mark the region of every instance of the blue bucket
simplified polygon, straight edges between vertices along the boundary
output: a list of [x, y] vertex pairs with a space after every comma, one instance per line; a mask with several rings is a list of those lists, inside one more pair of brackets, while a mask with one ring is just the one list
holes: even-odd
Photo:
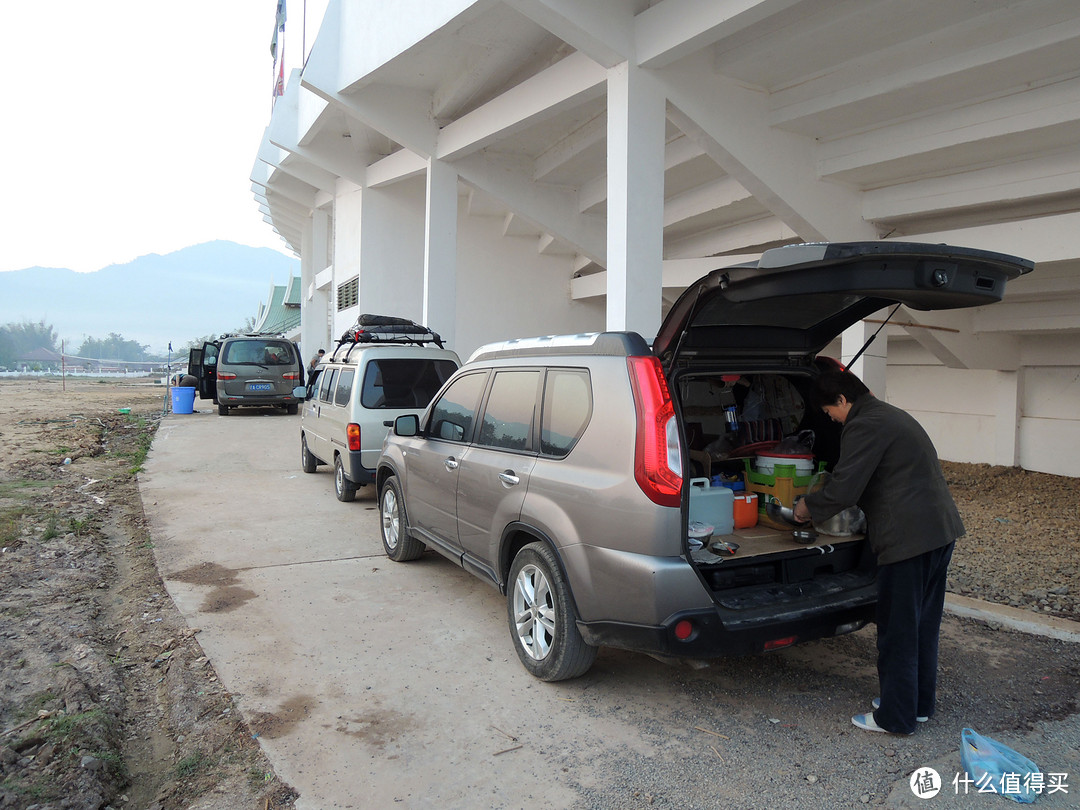
[[172, 412], [175, 414], [192, 414], [196, 390], [196, 387], [174, 387], [171, 389], [172, 403]]

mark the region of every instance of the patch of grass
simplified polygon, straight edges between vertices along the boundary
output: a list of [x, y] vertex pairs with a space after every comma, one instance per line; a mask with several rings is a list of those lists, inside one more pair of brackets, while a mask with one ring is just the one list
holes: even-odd
[[256, 766], [252, 766], [249, 771], [249, 781], [252, 787], [257, 790], [274, 779], [274, 773], [271, 771], [264, 771], [260, 768]]
[[19, 479], [0, 483], [0, 499], [15, 499], [28, 498], [34, 496], [34, 490], [52, 487], [53, 482], [45, 480]]
[[47, 785], [39, 779], [29, 783], [15, 774], [7, 777], [0, 783], [0, 787], [6, 792], [36, 800], [43, 800], [56, 798], [57, 794], [53, 793]]
[[77, 537], [81, 537], [89, 531], [91, 524], [91, 520], [89, 517], [82, 519], [77, 519], [73, 517], [69, 519], [69, 531]]
[[47, 541], [55, 538], [59, 536], [58, 523], [58, 517], [56, 513], [52, 513], [49, 517], [46, 523], [45, 529], [42, 536], [42, 541]]
[[200, 748], [193, 752], [193, 753], [182, 759], [175, 765], [175, 771], [177, 778], [182, 778], [190, 776], [207, 767], [211, 764], [211, 760]]
[[24, 515], [27, 514], [27, 510], [20, 507], [12, 507], [0, 511], [0, 546], [6, 546], [15, 543], [19, 537], [19, 522]]

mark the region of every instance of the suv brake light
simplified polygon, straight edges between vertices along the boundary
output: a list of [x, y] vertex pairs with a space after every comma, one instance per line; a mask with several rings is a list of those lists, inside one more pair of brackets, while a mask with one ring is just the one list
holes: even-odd
[[346, 427], [347, 444], [349, 451], [357, 451], [361, 450], [361, 432], [360, 425], [356, 423], [349, 423]]
[[235, 373], [225, 372], [219, 372], [217, 376], [222, 380], [233, 380], [237, 378], [237, 376]]
[[300, 376], [298, 372], [287, 372], [282, 374], [282, 380], [299, 380]]
[[636, 409], [637, 423], [635, 450], [635, 477], [639, 486], [649, 499], [660, 505], [677, 507], [681, 505], [682, 477], [682, 456], [675, 410], [659, 359], [653, 356], [630, 356], [627, 360]]

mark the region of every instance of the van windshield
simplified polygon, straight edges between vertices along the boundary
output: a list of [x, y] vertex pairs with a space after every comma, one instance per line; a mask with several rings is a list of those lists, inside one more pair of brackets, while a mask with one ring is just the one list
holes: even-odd
[[452, 360], [434, 359], [401, 358], [374, 360], [370, 361], [366, 368], [360, 401], [364, 407], [374, 409], [411, 408], [425, 408], [445, 381], [456, 371], [457, 366]]
[[294, 362], [290, 344], [284, 340], [270, 340], [254, 339], [248, 340], [230, 341], [226, 343], [220, 359], [222, 364], [245, 365], [282, 365]]

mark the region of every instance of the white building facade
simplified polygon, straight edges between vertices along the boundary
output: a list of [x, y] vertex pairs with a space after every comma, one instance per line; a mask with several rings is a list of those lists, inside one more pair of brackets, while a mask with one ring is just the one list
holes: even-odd
[[[1071, 0], [988, 0], [977, 4], [919, 0], [378, 0], [331, 0], [305, 67], [293, 72], [275, 108], [252, 170], [253, 189], [267, 220], [301, 258], [302, 343], [306, 354], [329, 344], [364, 312], [411, 317], [438, 331], [463, 358], [487, 341], [543, 334], [631, 329], [651, 338], [684, 286], [707, 272], [792, 242], [888, 239], [951, 243], [1018, 255], [1036, 261], [1036, 271], [1010, 285], [1004, 302], [975, 310], [938, 313], [901, 311], [854, 368], [877, 394], [913, 413], [927, 427], [943, 458], [1080, 476], [1080, 8]], [[871, 319], [847, 332], [828, 353], [850, 359], [879, 325]]]

